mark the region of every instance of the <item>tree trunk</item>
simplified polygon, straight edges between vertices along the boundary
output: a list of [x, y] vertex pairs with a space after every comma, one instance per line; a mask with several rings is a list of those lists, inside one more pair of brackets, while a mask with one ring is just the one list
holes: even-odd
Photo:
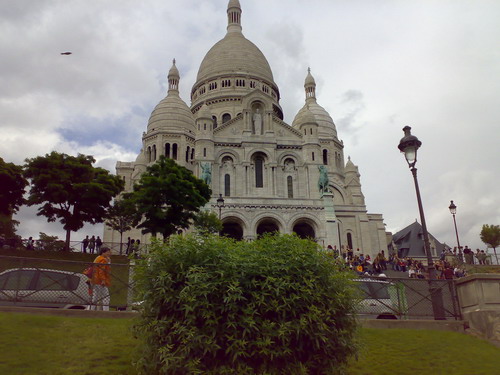
[[493, 247], [495, 255], [496, 261], [497, 261], [497, 265], [499, 265], [498, 258], [496, 251], [496, 247]]
[[123, 238], [123, 232], [120, 232], [120, 255], [122, 255]]
[[66, 251], [70, 251], [70, 238], [71, 230], [67, 228], [66, 233], [65, 245], [64, 250]]

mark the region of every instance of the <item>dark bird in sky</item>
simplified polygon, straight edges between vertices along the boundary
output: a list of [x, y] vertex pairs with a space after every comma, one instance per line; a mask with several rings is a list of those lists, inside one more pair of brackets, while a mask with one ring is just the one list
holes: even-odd
[[73, 53], [71, 52], [62, 52], [61, 55], [70, 55]]

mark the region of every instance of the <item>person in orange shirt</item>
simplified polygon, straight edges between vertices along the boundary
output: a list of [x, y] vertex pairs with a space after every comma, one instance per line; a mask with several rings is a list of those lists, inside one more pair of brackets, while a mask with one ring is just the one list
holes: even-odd
[[108, 289], [111, 284], [110, 263], [111, 249], [107, 247], [101, 247], [100, 255], [95, 258], [93, 266], [94, 267], [91, 280], [93, 287], [93, 302], [96, 310], [109, 311], [109, 306], [110, 300], [109, 289]]

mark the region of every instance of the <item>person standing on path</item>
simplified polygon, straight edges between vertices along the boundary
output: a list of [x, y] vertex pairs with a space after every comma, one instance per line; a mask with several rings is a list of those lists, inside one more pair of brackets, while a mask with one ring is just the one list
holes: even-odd
[[96, 242], [94, 234], [89, 241], [89, 252], [90, 254], [94, 254], [94, 253]]
[[89, 237], [88, 234], [82, 242], [82, 245], [83, 253], [87, 253], [87, 249], [89, 245]]
[[110, 248], [103, 246], [101, 249], [101, 254], [95, 258], [93, 266], [94, 268], [91, 280], [93, 287], [93, 305], [95, 306], [95, 310], [109, 311], [110, 297], [108, 288], [111, 284], [110, 262], [111, 252]]

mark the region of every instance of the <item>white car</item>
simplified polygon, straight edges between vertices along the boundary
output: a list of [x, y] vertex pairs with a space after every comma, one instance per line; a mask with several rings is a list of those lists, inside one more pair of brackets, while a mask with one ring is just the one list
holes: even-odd
[[387, 281], [368, 278], [364, 279], [355, 279], [355, 281], [360, 290], [361, 301], [359, 307], [358, 316], [362, 318], [387, 319], [398, 319], [398, 313], [400, 310], [397, 300], [397, 292], [394, 285]]
[[50, 269], [26, 268], [7, 269], [0, 273], [0, 306], [40, 307], [49, 308], [76, 309], [89, 309], [92, 299], [89, 293], [88, 278], [83, 274], [66, 271]]

